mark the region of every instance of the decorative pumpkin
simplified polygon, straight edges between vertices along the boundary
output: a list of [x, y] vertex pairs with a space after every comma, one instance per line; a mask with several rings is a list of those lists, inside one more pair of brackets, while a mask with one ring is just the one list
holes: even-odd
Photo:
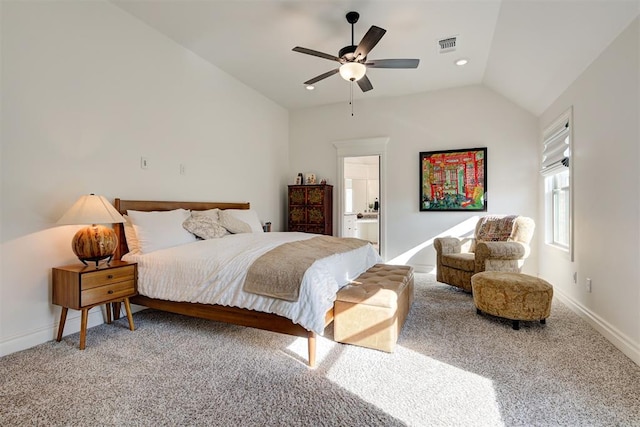
[[72, 242], [72, 250], [81, 261], [86, 264], [86, 261], [98, 261], [112, 256], [117, 248], [118, 240], [115, 231], [111, 228], [100, 225], [92, 225], [79, 230], [74, 236]]

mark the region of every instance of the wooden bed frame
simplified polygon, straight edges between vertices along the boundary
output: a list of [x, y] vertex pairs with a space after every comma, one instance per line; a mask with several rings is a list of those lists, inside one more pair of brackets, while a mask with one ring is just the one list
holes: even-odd
[[[316, 333], [308, 330], [286, 318], [275, 314], [261, 312], [253, 310], [210, 304], [179, 302], [149, 298], [140, 294], [129, 299], [133, 303], [151, 308], [174, 313], [271, 331], [301, 337], [306, 337], [308, 342], [308, 365], [314, 368], [316, 360]], [[147, 211], [165, 211], [182, 208], [191, 210], [226, 209], [250, 209], [250, 203], [184, 202], [122, 200], [116, 197], [114, 207], [122, 214], [126, 214], [126, 210]], [[119, 260], [128, 251], [123, 224], [114, 224], [114, 229], [118, 237], [118, 247], [113, 258]], [[326, 313], [325, 322], [325, 327], [333, 321], [333, 308]]]

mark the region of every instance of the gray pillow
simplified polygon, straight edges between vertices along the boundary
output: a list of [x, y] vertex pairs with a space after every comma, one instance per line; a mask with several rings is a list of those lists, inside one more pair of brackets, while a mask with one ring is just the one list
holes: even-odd
[[230, 232], [234, 234], [243, 233], [252, 233], [252, 227], [247, 223], [237, 218], [230, 212], [224, 210], [220, 210], [220, 224], [226, 228]]

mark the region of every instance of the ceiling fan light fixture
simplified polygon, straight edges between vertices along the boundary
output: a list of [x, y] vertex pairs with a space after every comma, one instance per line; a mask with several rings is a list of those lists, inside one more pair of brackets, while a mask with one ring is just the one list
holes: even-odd
[[306, 85], [305, 88], [310, 91], [314, 90], [315, 88], [315, 86], [314, 86], [310, 84], [311, 85]]
[[[420, 59], [393, 59], [371, 60], [367, 59], [370, 52], [378, 43], [386, 33], [385, 29], [372, 25], [356, 46], [354, 36], [354, 24], [358, 21], [359, 15], [355, 10], [347, 13], [346, 18], [351, 27], [351, 44], [339, 50], [338, 56], [303, 47], [297, 46], [291, 49], [296, 52], [321, 58], [339, 63], [339, 66], [306, 81], [304, 83], [308, 90], [312, 90], [311, 86], [318, 82], [339, 73], [343, 79], [351, 83], [356, 82], [363, 93], [372, 90], [373, 86], [366, 73], [368, 68], [405, 69], [412, 69], [417, 67]], [[352, 92], [354, 84], [350, 85]]]
[[361, 79], [365, 75], [366, 71], [366, 67], [364, 64], [356, 62], [347, 62], [340, 66], [339, 72], [343, 79], [350, 81], [357, 81]]

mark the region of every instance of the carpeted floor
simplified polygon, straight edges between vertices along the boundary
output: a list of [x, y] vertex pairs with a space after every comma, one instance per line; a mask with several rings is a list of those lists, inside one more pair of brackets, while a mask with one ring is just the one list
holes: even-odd
[[512, 330], [510, 321], [476, 315], [471, 296], [449, 286], [435, 283], [432, 275], [416, 274], [416, 298], [394, 354], [338, 344], [322, 337], [318, 343], [318, 368], [306, 368], [306, 340], [278, 334], [147, 310], [135, 314], [136, 332], [128, 331], [126, 319], [89, 329], [86, 351], [77, 350], [78, 333], [64, 338], [60, 344], [53, 341], [0, 359], [0, 426], [47, 425], [81, 425], [372, 426], [640, 426], [640, 368], [563, 305], [555, 301], [547, 325], [523, 322], [519, 331]]

